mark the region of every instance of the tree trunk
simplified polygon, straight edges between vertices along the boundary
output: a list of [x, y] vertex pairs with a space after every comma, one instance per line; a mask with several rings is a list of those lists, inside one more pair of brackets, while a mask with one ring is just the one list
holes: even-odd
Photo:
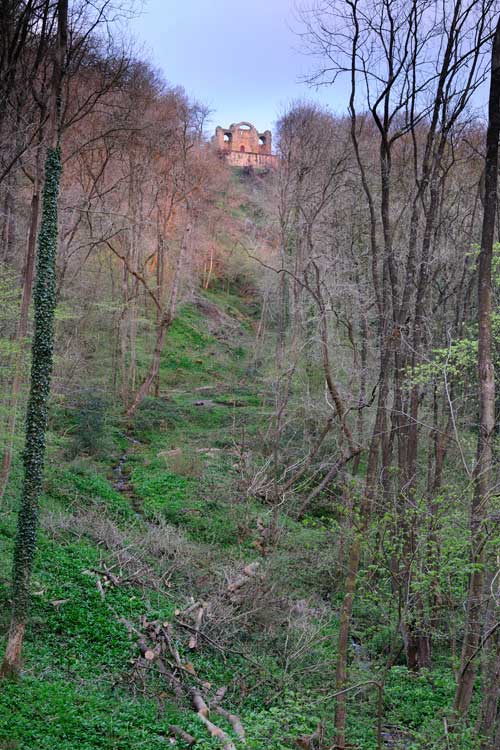
[[51, 143], [46, 155], [42, 205], [42, 216], [38, 240], [37, 269], [34, 297], [34, 314], [35, 320], [32, 350], [31, 378], [26, 420], [25, 443], [23, 457], [24, 469], [23, 484], [13, 562], [12, 613], [6, 649], [0, 672], [0, 676], [15, 676], [20, 672], [23, 640], [26, 627], [30, 597], [30, 584], [35, 555], [39, 502], [42, 490], [48, 406], [53, 360], [53, 352], [56, 282], [56, 261], [58, 230], [58, 198], [61, 172], [60, 129], [61, 96], [64, 64], [67, 45], [68, 0], [57, 0], [57, 41], [52, 82]]
[[[383, 435], [388, 393], [388, 349], [382, 358], [380, 371], [381, 378], [375, 423], [372, 432], [364, 491], [360, 509], [361, 523], [361, 528], [357, 529], [351, 543], [344, 597], [339, 618], [340, 622], [337, 653], [336, 684], [337, 691], [345, 690], [347, 682], [347, 675], [349, 637], [353, 604], [355, 595], [361, 555], [361, 542], [367, 530], [376, 486], [379, 454]], [[341, 693], [336, 697], [335, 720], [336, 748], [343, 750], [346, 740], [345, 734], [346, 722], [346, 693]]]
[[485, 193], [481, 245], [479, 260], [478, 281], [479, 329], [478, 338], [478, 367], [480, 419], [477, 448], [477, 458], [474, 475], [475, 487], [470, 516], [471, 546], [471, 562], [473, 566], [469, 582], [465, 627], [460, 668], [455, 697], [455, 710], [458, 715], [466, 715], [471, 702], [477, 669], [477, 655], [481, 637], [481, 621], [483, 606], [484, 572], [484, 538], [483, 526], [490, 489], [493, 454], [493, 440], [495, 424], [495, 393], [494, 370], [491, 351], [491, 321], [492, 305], [491, 282], [492, 256], [497, 203], [498, 159], [500, 128], [500, 22], [499, 18], [493, 42], [486, 157], [485, 162]]
[[189, 217], [187, 223], [176, 264], [168, 308], [161, 317], [157, 329], [155, 347], [152, 362], [148, 373], [143, 381], [126, 413], [127, 418], [132, 418], [140, 405], [149, 392], [159, 371], [162, 350], [166, 334], [175, 317], [181, 277], [182, 265], [189, 246], [191, 230], [191, 222]]
[[3, 262], [11, 262], [15, 251], [14, 247], [16, 230], [15, 194], [16, 192], [16, 172], [11, 170], [6, 181], [6, 189], [3, 210], [3, 224], [1, 236], [2, 258]]
[[[495, 743], [495, 733], [500, 715], [500, 631], [498, 627], [486, 644], [486, 663], [484, 669], [483, 688], [479, 733], [482, 739], [480, 750], [498, 750], [499, 745]], [[500, 613], [500, 608], [496, 607], [498, 617]], [[495, 623], [490, 626], [495, 628]]]
[[55, 303], [55, 264], [57, 245], [57, 206], [61, 168], [60, 148], [48, 148], [45, 169], [42, 216], [38, 243], [37, 274], [34, 296], [35, 328], [32, 349], [31, 384], [27, 411], [25, 445], [23, 457], [24, 467], [23, 487], [14, 554], [12, 604], [12, 615], [6, 651], [0, 674], [4, 676], [18, 673], [20, 669], [23, 638], [27, 617], [30, 581], [35, 553], [39, 498], [42, 490], [47, 413], [53, 358], [53, 338]]
[[36, 241], [40, 201], [38, 176], [36, 176], [33, 191], [30, 214], [30, 223], [24, 269], [23, 287], [20, 314], [15, 340], [19, 348], [15, 355], [14, 376], [8, 409], [9, 413], [6, 426], [6, 440], [0, 470], [0, 501], [2, 500], [10, 474], [16, 425], [19, 396], [23, 379], [23, 362], [25, 350], [24, 343], [28, 328], [28, 315], [32, 292], [36, 251]]
[[122, 270], [122, 281], [121, 285], [123, 306], [121, 312], [119, 325], [120, 369], [120, 391], [123, 404], [126, 405], [128, 401], [129, 395], [127, 367], [127, 349], [129, 321], [129, 274], [125, 263]]
[[[349, 639], [352, 611], [360, 560], [361, 546], [361, 534], [356, 532], [350, 548], [347, 575], [345, 585], [345, 592], [340, 615], [338, 642], [338, 650], [336, 672], [336, 690], [340, 691], [346, 688], [348, 673], [347, 669], [348, 663]], [[346, 742], [345, 731], [347, 714], [346, 709], [346, 693], [337, 696], [335, 707], [335, 717], [336, 747], [343, 750]]]

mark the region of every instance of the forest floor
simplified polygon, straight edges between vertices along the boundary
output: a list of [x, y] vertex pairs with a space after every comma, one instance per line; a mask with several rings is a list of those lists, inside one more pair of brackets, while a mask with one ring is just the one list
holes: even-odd
[[[234, 716], [240, 717], [249, 750], [286, 750], [308, 746], [307, 739], [325, 721], [325, 736], [331, 738], [338, 606], [341, 600], [338, 525], [333, 517], [307, 516], [300, 522], [292, 519], [284, 507], [274, 508], [259, 496], [258, 485], [266, 464], [261, 449], [273, 403], [271, 386], [255, 340], [259, 312], [254, 299], [222, 292], [205, 294], [184, 307], [168, 335], [161, 366], [160, 396], [148, 399], [129, 425], [110, 409], [103, 425], [97, 420], [92, 450], [74, 449], [76, 439], [94, 424], [95, 413], [57, 398], [52, 409], [48, 467], [33, 588], [34, 596], [21, 680], [3, 685], [0, 694], [0, 748], [27, 750], [150, 750], [188, 746], [173, 725], [195, 737], [200, 750], [244, 745]], [[400, 662], [390, 672], [384, 689], [384, 748], [432, 747], [427, 739], [442, 728], [442, 716], [453, 692], [453, 675], [443, 666], [415, 677]], [[352, 684], [366, 683], [377, 675], [392, 630], [388, 604], [369, 597], [370, 582], [360, 581], [361, 594], [356, 607], [351, 673]], [[376, 750], [376, 696], [372, 686], [362, 684], [349, 699], [349, 746], [369, 750]], [[8, 508], [0, 514], [0, 631], [4, 635], [8, 619], [9, 579], [20, 471], [18, 464], [9, 489]], [[226, 735], [226, 740], [210, 736], [199, 699], [212, 706], [211, 719]], [[278, 531], [269, 538], [272, 518]]]

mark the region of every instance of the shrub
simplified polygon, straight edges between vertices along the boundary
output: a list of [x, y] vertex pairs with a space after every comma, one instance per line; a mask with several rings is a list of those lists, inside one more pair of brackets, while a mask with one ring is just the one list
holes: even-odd
[[69, 448], [70, 455], [74, 457], [82, 453], [95, 456], [102, 456], [112, 448], [112, 442], [108, 417], [109, 401], [98, 392], [94, 390], [84, 391], [78, 396], [73, 418], [73, 438]]
[[142, 440], [149, 440], [151, 433], [166, 429], [171, 429], [176, 427], [181, 421], [181, 416], [179, 408], [177, 405], [160, 398], [147, 397], [142, 403], [136, 413], [133, 425], [135, 434]]

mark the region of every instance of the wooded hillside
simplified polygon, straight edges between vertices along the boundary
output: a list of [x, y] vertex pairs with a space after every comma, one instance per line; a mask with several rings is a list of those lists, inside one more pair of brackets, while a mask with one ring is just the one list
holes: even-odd
[[0, 748], [77, 750], [182, 747], [270, 750], [411, 750], [498, 750], [500, 746], [500, 525], [496, 372], [500, 357], [500, 255], [497, 186], [500, 121], [500, 9], [494, 0], [436, 3], [408, 0], [331, 0], [300, 12], [304, 46], [315, 63], [311, 85], [342, 86], [349, 99], [339, 114], [304, 100], [291, 103], [276, 121], [277, 169], [231, 168], [210, 143], [209, 110], [135, 54], [125, 32], [133, 4], [106, 0], [6, 0], [0, 4], [0, 631], [4, 657], [0, 672]]

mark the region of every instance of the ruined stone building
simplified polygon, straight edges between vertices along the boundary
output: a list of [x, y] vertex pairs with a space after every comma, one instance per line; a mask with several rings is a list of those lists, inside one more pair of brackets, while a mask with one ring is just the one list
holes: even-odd
[[257, 168], [271, 168], [276, 166], [277, 158], [272, 152], [272, 136], [269, 129], [260, 134], [253, 125], [247, 122], [241, 122], [236, 124], [232, 124], [227, 128], [217, 127], [213, 141], [219, 153], [230, 165], [243, 167], [250, 166]]

